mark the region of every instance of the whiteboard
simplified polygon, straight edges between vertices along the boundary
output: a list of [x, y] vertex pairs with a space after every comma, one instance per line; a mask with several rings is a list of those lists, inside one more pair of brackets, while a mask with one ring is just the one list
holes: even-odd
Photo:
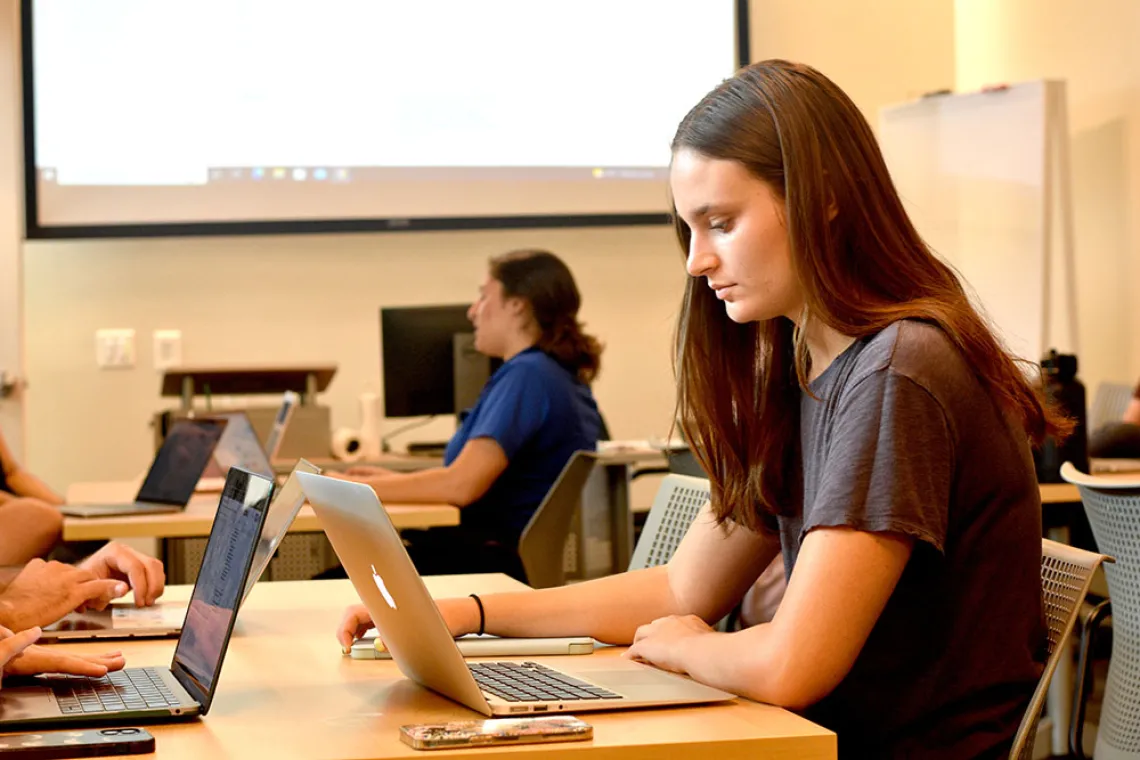
[[[1071, 214], [1068, 210], [1068, 173], [1063, 81], [1033, 81], [992, 91], [929, 96], [913, 102], [884, 108], [880, 115], [880, 143], [891, 175], [913, 223], [934, 252], [958, 270], [968, 291], [1015, 355], [1037, 362], [1051, 345], [1075, 350], [1075, 320], [1071, 297], [1058, 309], [1052, 279], [1056, 258], [1071, 272]], [[1064, 326], [1053, 325], [1057, 314], [1066, 319]]]

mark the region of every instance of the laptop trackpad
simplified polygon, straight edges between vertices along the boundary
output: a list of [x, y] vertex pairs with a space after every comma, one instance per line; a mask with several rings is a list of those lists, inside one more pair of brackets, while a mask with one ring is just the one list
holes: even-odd
[[11, 683], [18, 683], [18, 679], [6, 680], [0, 695], [0, 719], [7, 721], [28, 718], [41, 718], [61, 714], [50, 689], [38, 686], [10, 686]]
[[672, 676], [663, 672], [637, 668], [632, 668], [627, 670], [607, 671], [585, 671], [577, 675], [602, 687], [619, 693], [634, 701], [649, 700], [653, 701], [690, 698], [694, 697], [694, 688], [699, 690], [706, 687], [683, 678]]

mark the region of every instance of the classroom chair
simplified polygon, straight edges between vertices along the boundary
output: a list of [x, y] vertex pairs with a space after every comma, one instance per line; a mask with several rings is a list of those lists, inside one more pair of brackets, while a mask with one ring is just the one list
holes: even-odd
[[628, 569], [633, 570], [657, 566], [667, 563], [700, 510], [710, 499], [711, 490], [708, 479], [670, 473], [664, 478], [657, 492], [634, 550]]
[[575, 453], [567, 463], [520, 535], [518, 551], [530, 586], [534, 588], [546, 588], [564, 585], [566, 577], [564, 554], [574, 514], [580, 504], [583, 490], [598, 460], [597, 453], [583, 450]]
[[1047, 662], [1018, 730], [1009, 756], [1011, 760], [1031, 760], [1038, 722], [1045, 703], [1051, 679], [1062, 657], [1072, 656], [1067, 644], [1096, 569], [1103, 562], [1112, 562], [1110, 557], [1048, 540], [1042, 538], [1042, 560], [1041, 573], [1043, 609], [1047, 626]]
[[[1113, 555], [1116, 561], [1105, 567], [1112, 617], [1112, 648], [1094, 755], [1099, 760], [1140, 759], [1140, 475], [1130, 479], [1089, 476], [1066, 462], [1061, 469], [1061, 478], [1078, 486], [1098, 549]], [[1088, 660], [1097, 623], [1107, 608], [1102, 607], [1089, 621], [1087, 634], [1082, 641], [1081, 661], [1084, 672], [1078, 679], [1078, 707], [1083, 703], [1088, 667]], [[1074, 724], [1070, 750], [1079, 757], [1083, 757], [1083, 748], [1078, 745], [1081, 727]]]

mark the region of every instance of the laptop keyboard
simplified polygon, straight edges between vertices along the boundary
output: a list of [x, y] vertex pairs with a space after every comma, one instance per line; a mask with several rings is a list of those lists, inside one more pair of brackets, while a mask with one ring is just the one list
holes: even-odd
[[621, 699], [621, 695], [534, 662], [489, 662], [485, 663], [468, 663], [468, 667], [481, 689], [509, 702], [556, 701], [566, 701], [612, 699]]
[[95, 713], [150, 709], [180, 706], [180, 701], [164, 682], [159, 672], [153, 668], [134, 668], [129, 670], [117, 671], [100, 678], [69, 676], [53, 677], [46, 682], [53, 692], [63, 714]]

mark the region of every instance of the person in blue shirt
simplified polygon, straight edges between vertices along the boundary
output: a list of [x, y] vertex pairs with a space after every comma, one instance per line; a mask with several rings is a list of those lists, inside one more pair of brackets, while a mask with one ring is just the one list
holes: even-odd
[[516, 250], [492, 258], [478, 298], [467, 313], [475, 329], [475, 348], [484, 354], [505, 360], [485, 385], [474, 407], [468, 412], [446, 448], [443, 467], [411, 473], [396, 473], [373, 467], [353, 467], [343, 477], [371, 484], [382, 501], [405, 503], [450, 503], [462, 508], [460, 527], [404, 532], [410, 554], [421, 574], [444, 574], [468, 572], [504, 572], [526, 580], [517, 549], [522, 530], [575, 451], [595, 449], [602, 423], [589, 386], [599, 372], [601, 344], [583, 331], [578, 315], [581, 298], [570, 270], [557, 256], [542, 250]]

